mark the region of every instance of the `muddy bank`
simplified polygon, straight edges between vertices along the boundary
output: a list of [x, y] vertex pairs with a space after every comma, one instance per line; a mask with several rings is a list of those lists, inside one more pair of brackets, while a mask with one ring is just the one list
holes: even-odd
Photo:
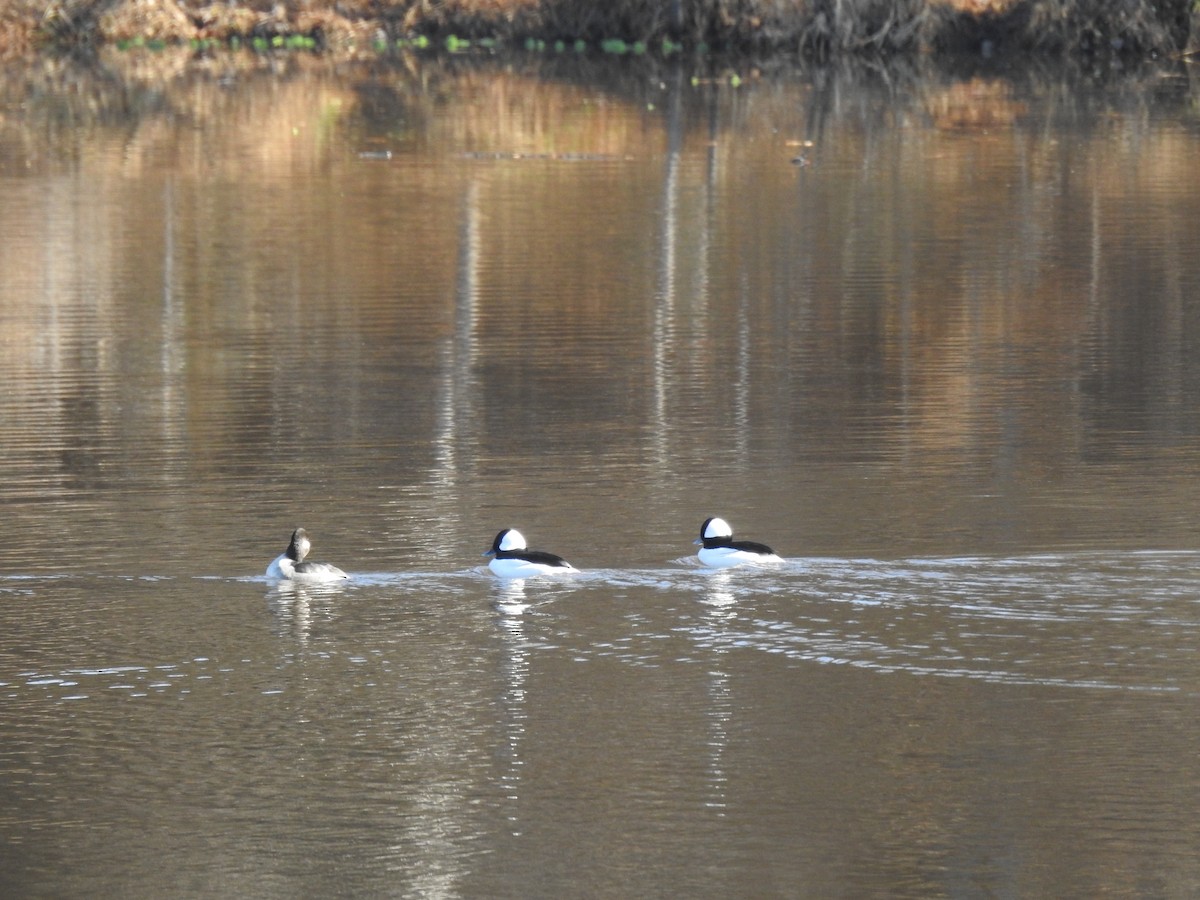
[[1165, 56], [1194, 53], [1200, 46], [1200, 13], [1192, 11], [1192, 0], [848, 0], [793, 0], [613, 0], [602, 5], [585, 0], [253, 0], [238, 4], [192, 0], [58, 0], [52, 3], [12, 0], [0, 10], [0, 52], [10, 56], [43, 48], [148, 42], [155, 43], [249, 43], [263, 48], [293, 46], [338, 53], [371, 53], [416, 40], [461, 47], [464, 41], [544, 45], [561, 49], [603, 49], [669, 53], [701, 49], [798, 54], [809, 56], [950, 52]]

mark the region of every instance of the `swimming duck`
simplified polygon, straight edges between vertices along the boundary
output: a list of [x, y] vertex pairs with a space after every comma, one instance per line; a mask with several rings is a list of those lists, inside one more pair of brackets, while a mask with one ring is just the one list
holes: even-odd
[[311, 543], [304, 528], [297, 528], [293, 533], [286, 551], [275, 559], [266, 570], [266, 576], [275, 579], [314, 583], [325, 583], [348, 578], [347, 574], [335, 566], [325, 563], [304, 561], [311, 548]]
[[700, 538], [693, 542], [702, 546], [697, 555], [703, 564], [710, 567], [730, 567], [748, 563], [776, 563], [782, 561], [768, 545], [750, 541], [734, 541], [731, 527], [724, 519], [717, 517], [707, 518], [701, 527]]
[[518, 530], [508, 527], [497, 534], [491, 548], [482, 555], [494, 557], [489, 563], [489, 569], [498, 576], [504, 578], [524, 578], [552, 574], [560, 574], [577, 571], [572, 565], [557, 555], [543, 551], [528, 550], [526, 540]]

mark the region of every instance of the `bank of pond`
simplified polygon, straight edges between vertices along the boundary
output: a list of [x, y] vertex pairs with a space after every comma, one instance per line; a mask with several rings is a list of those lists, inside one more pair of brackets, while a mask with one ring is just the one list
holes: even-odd
[[858, 0], [832, 5], [816, 0], [780, 4], [757, 0], [732, 5], [724, 0], [623, 0], [599, 5], [586, 0], [460, 0], [438, 4], [417, 0], [387, 3], [322, 1], [300, 4], [213, 3], [196, 0], [160, 0], [152, 5], [133, 0], [59, 0], [50, 4], [19, 0], [0, 9], [0, 54], [9, 56], [43, 49], [103, 45], [154, 48], [185, 43], [204, 53], [218, 48], [352, 53], [442, 49], [459, 54], [519, 47], [543, 52], [661, 54], [724, 52], [791, 53], [807, 56], [965, 53], [989, 56], [1000, 53], [1139, 57], [1188, 56], [1200, 49], [1200, 12], [1187, 0], [1158, 3], [1142, 0], [1116, 5], [1100, 0], [940, 0]]

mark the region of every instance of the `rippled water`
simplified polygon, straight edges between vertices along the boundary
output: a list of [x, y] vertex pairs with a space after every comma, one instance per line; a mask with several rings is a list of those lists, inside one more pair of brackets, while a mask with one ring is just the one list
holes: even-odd
[[[1198, 501], [1197, 262], [1188, 251], [1200, 214], [1192, 173], [1200, 159], [1190, 86], [1168, 73], [1101, 86], [1027, 75], [950, 80], [848, 72], [770, 73], [742, 80], [631, 61], [488, 65], [433, 59], [334, 68], [318, 61], [192, 60], [165, 79], [133, 56], [104, 58], [102, 72], [41, 67], [6, 79], [0, 130], [0, 503], [0, 889], [12, 896], [1187, 896], [1197, 892]], [[583, 569], [571, 578], [501, 583], [479, 556], [508, 524]], [[783, 565], [715, 573], [698, 566], [690, 540], [713, 513], [784, 556]], [[314, 555], [352, 573], [344, 587], [286, 589], [260, 575], [299, 524], [314, 537]]]
[[1170, 865], [1190, 879], [1195, 684], [1194, 552], [895, 560], [793, 558], [770, 570], [713, 572], [684, 561], [650, 569], [596, 570], [553, 581], [500, 583], [478, 568], [426, 573], [356, 572], [347, 588], [282, 590], [255, 578], [18, 577], [4, 581], [4, 633], [37, 636], [36, 643], [6, 650], [5, 833], [20, 864], [9, 869], [14, 885], [50, 884], [67, 893], [345, 893], [507, 895], [576, 892], [586, 871], [604, 896], [662, 885], [685, 892], [815, 894], [836, 891], [914, 895], [990, 891], [1102, 889], [1125, 854], [1137, 854], [1149, 873]]

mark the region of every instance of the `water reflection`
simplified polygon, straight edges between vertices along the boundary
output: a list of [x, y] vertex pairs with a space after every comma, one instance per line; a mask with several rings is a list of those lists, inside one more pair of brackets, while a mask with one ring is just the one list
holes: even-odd
[[458, 243], [459, 251], [453, 310], [453, 326], [444, 343], [434, 438], [435, 456], [430, 474], [432, 497], [438, 508], [447, 511], [440, 524], [445, 534], [460, 532], [468, 523], [457, 513], [457, 501], [464, 475], [469, 476], [478, 453], [474, 418], [464, 412], [478, 406], [474, 371], [478, 352], [476, 331], [478, 297], [480, 292], [482, 247], [482, 186], [479, 179], [472, 179], [463, 193]]
[[522, 773], [525, 762], [522, 751], [526, 733], [530, 652], [524, 614], [529, 609], [523, 580], [506, 580], [496, 587], [497, 630], [502, 642], [500, 711], [504, 747], [499, 759], [501, 770], [498, 779], [499, 788], [503, 795], [503, 811], [511, 833], [515, 837], [522, 835], [521, 808]]
[[281, 632], [290, 634], [301, 644], [306, 643], [311, 633], [312, 619], [312, 601], [308, 589], [290, 582], [280, 582], [269, 590], [267, 595], [268, 601], [279, 623]]
[[729, 569], [710, 572], [705, 591], [701, 599], [705, 606], [703, 621], [712, 636], [715, 651], [707, 665], [707, 701], [706, 714], [709, 728], [708, 743], [708, 762], [711, 796], [707, 803], [708, 807], [723, 816], [728, 802], [726, 760], [734, 711], [731, 667], [722, 660], [727, 651], [728, 641], [720, 638], [736, 629], [735, 622], [737, 617], [734, 573]]
[[327, 615], [329, 607], [347, 592], [345, 583], [315, 584], [303, 584], [287, 580], [281, 580], [271, 584], [266, 594], [267, 602], [278, 623], [280, 633], [289, 635], [301, 645], [306, 644], [311, 636], [314, 619], [314, 615]]
[[493, 589], [493, 604], [502, 617], [502, 621], [519, 623], [519, 617], [531, 607], [527, 596], [525, 579], [496, 579]]
[[733, 608], [737, 599], [735, 592], [736, 588], [734, 581], [735, 573], [729, 569], [718, 569], [710, 572], [705, 586], [706, 590], [702, 599], [714, 624], [730, 620], [736, 616]]

